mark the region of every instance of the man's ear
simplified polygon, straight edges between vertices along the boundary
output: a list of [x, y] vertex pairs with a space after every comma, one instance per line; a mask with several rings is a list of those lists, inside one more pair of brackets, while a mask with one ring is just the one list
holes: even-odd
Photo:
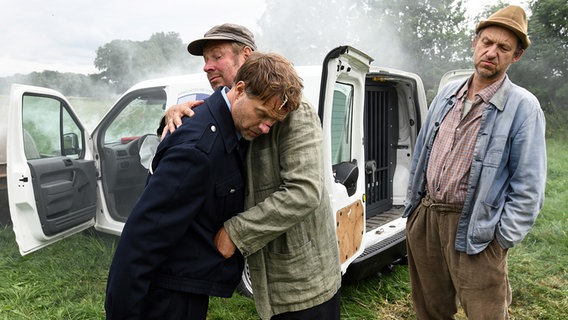
[[520, 60], [520, 59], [524, 53], [526, 51], [523, 49], [521, 49], [514, 55], [513, 59], [513, 63], [515, 63]]
[[234, 87], [236, 95], [237, 98], [241, 96], [243, 94], [245, 94], [245, 89], [246, 85], [245, 85], [244, 81], [241, 80], [236, 83]]
[[477, 44], [477, 42], [479, 39], [478, 35], [475, 35], [472, 40], [472, 49], [476, 49], [475, 48]]
[[247, 46], [245, 46], [242, 51], [243, 56], [245, 59], [246, 60], [250, 55], [253, 51], [251, 47]]

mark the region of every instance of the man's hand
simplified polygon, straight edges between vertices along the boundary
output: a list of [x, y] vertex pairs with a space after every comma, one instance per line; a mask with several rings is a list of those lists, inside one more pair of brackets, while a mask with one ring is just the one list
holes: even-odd
[[226, 259], [230, 258], [234, 254], [236, 250], [236, 246], [235, 245], [226, 231], [226, 230], [223, 226], [217, 233], [214, 238], [214, 242], [218, 250], [223, 256]]
[[182, 123], [181, 119], [184, 115], [190, 117], [194, 115], [192, 108], [200, 105], [205, 101], [201, 100], [194, 100], [171, 106], [165, 113], [165, 127], [162, 133], [161, 140], [166, 136], [168, 132], [173, 133]]

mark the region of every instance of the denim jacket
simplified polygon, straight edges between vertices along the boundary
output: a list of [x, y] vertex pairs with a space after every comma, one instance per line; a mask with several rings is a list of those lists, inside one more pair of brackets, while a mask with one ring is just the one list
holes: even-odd
[[[539, 103], [535, 96], [526, 90], [512, 83], [507, 77], [486, 108], [483, 112], [470, 172], [467, 193], [456, 234], [455, 249], [468, 254], [476, 254], [484, 250], [495, 237], [502, 248], [510, 248], [522, 241], [533, 225], [544, 201], [546, 174], [545, 119]], [[456, 94], [466, 81], [456, 81], [445, 86], [433, 101], [416, 143], [409, 180], [404, 217], [410, 216], [425, 194], [426, 172], [431, 149], [440, 125], [447, 113], [456, 104]]]

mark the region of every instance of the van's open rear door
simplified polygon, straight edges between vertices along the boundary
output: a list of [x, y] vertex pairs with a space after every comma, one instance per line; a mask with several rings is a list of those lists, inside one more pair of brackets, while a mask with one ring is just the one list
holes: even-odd
[[373, 59], [357, 49], [347, 46], [343, 46], [332, 50], [324, 60], [319, 100], [318, 111], [322, 123], [324, 138], [323, 152], [326, 183], [331, 200], [336, 222], [342, 268], [343, 274], [351, 262], [364, 252], [363, 238], [365, 234], [365, 158], [363, 141], [364, 135], [363, 127], [365, 88], [365, 78]]
[[87, 145], [90, 141], [88, 134], [78, 120], [67, 100], [59, 92], [43, 88], [19, 85], [12, 86], [8, 116], [7, 145], [7, 181], [10, 212], [16, 239], [22, 255], [27, 254], [93, 225], [96, 211], [96, 170], [90, 149]]

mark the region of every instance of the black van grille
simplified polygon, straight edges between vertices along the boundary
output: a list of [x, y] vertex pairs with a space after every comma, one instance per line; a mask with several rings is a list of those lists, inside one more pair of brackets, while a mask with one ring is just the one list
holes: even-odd
[[[370, 169], [375, 168], [374, 172], [371, 170], [366, 170], [366, 188], [367, 200], [366, 204], [367, 214], [367, 218], [388, 210], [392, 207], [392, 196], [393, 190], [392, 183], [396, 161], [396, 146], [398, 138], [397, 95], [393, 87], [366, 86], [365, 109], [365, 144], [366, 156], [365, 154], [366, 168]], [[372, 166], [373, 160], [376, 166]]]

